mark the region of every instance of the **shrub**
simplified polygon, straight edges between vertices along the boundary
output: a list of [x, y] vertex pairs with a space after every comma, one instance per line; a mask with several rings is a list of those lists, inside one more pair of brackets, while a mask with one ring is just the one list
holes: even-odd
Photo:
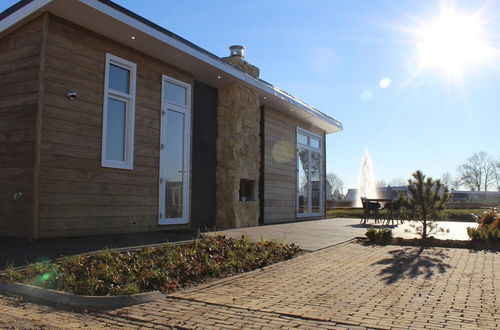
[[500, 217], [497, 217], [493, 223], [488, 226], [492, 229], [495, 229], [500, 230]]
[[484, 241], [490, 243], [500, 243], [500, 230], [491, 226], [487, 227], [480, 227], [476, 228], [468, 227], [467, 230], [469, 237], [472, 241]]
[[488, 227], [493, 223], [494, 223], [497, 218], [498, 213], [493, 210], [491, 210], [484, 213], [483, 214], [480, 219], [479, 224], [479, 228], [484, 228]]
[[387, 228], [376, 229], [372, 227], [368, 228], [365, 234], [369, 240], [370, 242], [387, 243], [391, 241], [393, 237], [393, 235], [392, 230], [391, 230]]

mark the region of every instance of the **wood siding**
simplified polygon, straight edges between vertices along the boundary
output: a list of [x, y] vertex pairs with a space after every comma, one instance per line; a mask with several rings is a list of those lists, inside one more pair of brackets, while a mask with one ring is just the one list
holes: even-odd
[[[264, 138], [264, 157], [263, 161], [264, 169], [263, 191], [264, 195], [263, 202], [263, 220], [264, 224], [296, 221], [296, 173], [297, 168], [296, 147], [296, 133], [297, 127], [322, 135], [324, 140], [324, 131], [269, 107], [265, 107], [263, 112], [264, 118], [264, 126], [263, 130]], [[323, 161], [323, 175], [325, 172], [325, 161]], [[300, 220], [308, 219], [310, 218], [300, 218]]]
[[[37, 111], [39, 98], [39, 80], [43, 31], [43, 17], [40, 17], [4, 37], [0, 41], [0, 236], [29, 237], [33, 236], [34, 170]], [[21, 192], [23, 197], [13, 199], [14, 192]]]
[[[39, 237], [46, 237], [151, 231], [179, 228], [174, 226], [158, 226], [158, 179], [162, 73], [193, 85], [193, 79], [187, 74], [155, 59], [55, 17], [50, 16], [47, 44], [43, 129], [41, 143], [39, 227]], [[101, 147], [105, 60], [106, 52], [137, 64], [137, 78], [134, 163], [133, 171], [101, 167]], [[71, 101], [65, 96], [68, 89], [78, 92], [77, 100]]]

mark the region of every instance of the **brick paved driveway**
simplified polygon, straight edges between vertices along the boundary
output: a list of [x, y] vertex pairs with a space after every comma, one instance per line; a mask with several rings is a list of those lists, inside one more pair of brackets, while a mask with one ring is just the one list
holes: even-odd
[[399, 247], [393, 246], [378, 247], [363, 246], [356, 243], [345, 243], [340, 245], [317, 251], [265, 269], [225, 279], [174, 293], [159, 301], [104, 312], [84, 314], [70, 312], [20, 301], [16, 298], [0, 296], [0, 326], [20, 326], [73, 328], [80, 327], [138, 327], [161, 328], [175, 327], [190, 328], [288, 328], [292, 327], [313, 328], [417, 328], [472, 328], [491, 329], [500, 327], [500, 318], [497, 307], [500, 302], [500, 253], [459, 249]]

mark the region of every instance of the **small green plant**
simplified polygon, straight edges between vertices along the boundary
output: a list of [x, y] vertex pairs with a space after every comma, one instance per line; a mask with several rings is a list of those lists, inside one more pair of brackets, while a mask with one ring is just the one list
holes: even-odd
[[370, 242], [384, 243], [388, 243], [392, 240], [393, 236], [392, 230], [388, 228], [384, 228], [376, 229], [372, 227], [371, 227], [369, 228], [368, 228], [365, 234]]

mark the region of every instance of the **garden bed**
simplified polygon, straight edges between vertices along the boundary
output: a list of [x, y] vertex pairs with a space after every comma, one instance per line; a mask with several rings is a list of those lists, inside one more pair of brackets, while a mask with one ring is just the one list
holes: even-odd
[[158, 290], [164, 293], [172, 292], [180, 288], [204, 282], [210, 279], [223, 277], [256, 269], [275, 263], [290, 259], [301, 252], [298, 246], [269, 241], [250, 242], [244, 238], [240, 239], [227, 238], [223, 236], [203, 236], [199, 239], [182, 245], [168, 245], [152, 248], [144, 248], [136, 251], [116, 252], [105, 250], [93, 255], [71, 257], [58, 261], [34, 264], [22, 269], [7, 268], [0, 276], [0, 282], [25, 284], [48, 289], [61, 291], [72, 294], [88, 296], [109, 296], [130, 295]]
[[489, 250], [500, 251], [500, 243], [496, 243], [481, 241], [462, 240], [438, 239], [431, 237], [424, 240], [420, 238], [407, 239], [399, 237], [393, 238], [389, 240], [385, 241], [371, 241], [364, 237], [357, 237], [357, 241], [362, 244], [367, 245], [391, 245], [406, 246], [429, 247], [458, 248], [466, 249], [483, 250]]

